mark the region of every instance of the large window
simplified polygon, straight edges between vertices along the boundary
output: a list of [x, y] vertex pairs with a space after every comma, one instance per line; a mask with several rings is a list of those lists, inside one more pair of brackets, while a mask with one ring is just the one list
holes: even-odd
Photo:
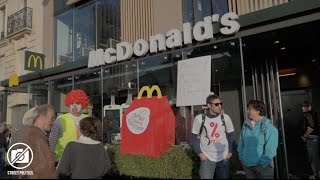
[[60, 78], [53, 80], [51, 80], [49, 84], [50, 84], [49, 88], [50, 94], [50, 104], [54, 107], [56, 112], [58, 115], [64, 113], [69, 112], [69, 108], [65, 106], [64, 101], [64, 99], [67, 93], [71, 91], [73, 87], [73, 76], [69, 76], [61, 78]]
[[120, 42], [120, 36], [121, 32], [120, 27], [120, 1], [118, 0], [102, 0], [98, 2], [97, 11], [98, 11], [97, 22], [97, 27], [98, 37], [97, 35], [98, 43], [98, 48], [102, 48], [105, 49], [111, 47], [115, 47], [116, 43]]
[[60, 65], [71, 62], [80, 60], [87, 59], [90, 51], [99, 48], [106, 49], [109, 47], [115, 47], [116, 43], [118, 43], [120, 39], [120, 0], [100, 0], [98, 1], [81, 4], [65, 10], [56, 15], [56, 28], [55, 55], [56, 65]]
[[56, 65], [59, 65], [73, 61], [73, 26], [73, 13], [72, 9], [71, 11], [67, 11], [57, 16], [56, 25], [56, 44], [55, 42], [56, 50], [56, 58], [55, 56], [56, 61]]
[[95, 5], [96, 4], [92, 3], [91, 4], [77, 8], [75, 9], [74, 24], [75, 31], [74, 42], [74, 53], [75, 61], [76, 61], [82, 58], [88, 58], [89, 51], [91, 50], [95, 50], [95, 16], [96, 10]]
[[226, 0], [183, 0], [183, 21], [185, 22], [189, 22], [193, 24], [194, 24], [199, 21], [202, 21], [204, 17], [209, 16], [213, 14], [218, 14], [222, 15], [228, 12], [228, 1]]
[[48, 104], [48, 82], [41, 82], [43, 83], [39, 83], [30, 85], [29, 102], [29, 108], [30, 108], [44, 104]]
[[89, 105], [85, 110], [84, 108], [83, 113], [87, 113], [88, 115], [92, 115], [97, 118], [101, 119], [102, 114], [101, 109], [101, 95], [102, 97], [101, 88], [101, 70], [94, 70], [96, 71], [87, 72], [83, 74], [78, 74], [74, 76], [75, 80], [74, 88], [77, 89], [81, 89], [88, 95], [89, 99]]

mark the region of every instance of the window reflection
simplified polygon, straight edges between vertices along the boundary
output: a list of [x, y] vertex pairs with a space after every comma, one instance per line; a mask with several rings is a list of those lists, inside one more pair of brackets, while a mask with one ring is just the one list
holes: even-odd
[[139, 61], [139, 87], [157, 85], [159, 86], [164, 96], [168, 93], [172, 94], [174, 93], [172, 88], [173, 82], [173, 69], [172, 71], [173, 64], [171, 56], [168, 54], [164, 54], [166, 55], [155, 56], [157, 57], [152, 57], [152, 59], [147, 58]]
[[73, 15], [72, 10], [70, 10], [56, 16], [56, 49], [56, 65], [61, 65], [65, 63], [72, 62], [73, 60], [73, 52], [72, 54], [73, 48], [73, 19]]
[[96, 4], [92, 3], [86, 6], [77, 8], [75, 11], [75, 24], [74, 51], [75, 61], [79, 60], [82, 56], [87, 58], [90, 50], [94, 50], [95, 48], [95, 5]]
[[184, 17], [183, 22], [189, 22], [193, 25], [199, 21], [203, 21], [204, 17], [209, 16], [213, 14], [220, 14], [220, 16], [228, 12], [228, 1], [224, 0], [184, 0], [183, 3], [183, 19]]
[[56, 112], [58, 115], [60, 114], [69, 112], [69, 108], [65, 106], [64, 101], [66, 94], [72, 90], [73, 84], [72, 85], [73, 76], [68, 76], [70, 77], [66, 77], [57, 79], [50, 81], [49, 85], [50, 95], [50, 104], [54, 107]]
[[98, 48], [106, 49], [110, 47], [115, 47], [116, 43], [120, 42], [120, 36], [121, 32], [120, 27], [120, 1], [118, 0], [102, 0], [98, 2], [97, 10], [98, 14], [97, 18], [98, 44]]
[[89, 104], [87, 108], [83, 109], [83, 113], [85, 113], [91, 116], [93, 116], [101, 120], [102, 119], [101, 114], [101, 74], [100, 70], [94, 70], [96, 71], [87, 72], [84, 74], [78, 74], [74, 76], [75, 80], [74, 79], [75, 83], [74, 88], [77, 89], [81, 89], [86, 93], [89, 98]]
[[30, 95], [29, 104], [30, 108], [44, 104], [48, 104], [48, 82], [44, 82], [42, 83], [34, 84], [30, 85], [30, 92], [29, 97]]

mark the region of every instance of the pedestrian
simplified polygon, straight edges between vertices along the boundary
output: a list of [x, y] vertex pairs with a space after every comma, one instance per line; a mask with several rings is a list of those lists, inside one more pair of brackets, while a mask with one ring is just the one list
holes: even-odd
[[0, 126], [0, 177], [1, 175], [5, 170], [5, 156], [8, 149], [8, 131], [9, 131], [6, 125], [6, 123], [1, 123]]
[[93, 117], [85, 117], [80, 122], [80, 131], [81, 135], [78, 140], [72, 141], [68, 143], [64, 151], [61, 159], [57, 167], [57, 170], [60, 178], [84, 179], [95, 179], [103, 177], [107, 172], [107, 171], [111, 169], [111, 165], [109, 157], [101, 141], [101, 122]]
[[304, 115], [304, 125], [302, 139], [306, 144], [307, 153], [308, 157], [308, 162], [310, 163], [312, 170], [313, 174], [308, 178], [310, 179], [319, 179], [320, 170], [319, 165], [319, 156], [320, 150], [319, 152], [320, 144], [320, 127], [319, 120], [315, 112], [313, 111], [311, 103], [308, 101], [304, 101], [301, 107], [302, 111]]
[[57, 163], [60, 159], [64, 149], [67, 143], [77, 139], [79, 135], [79, 123], [82, 118], [87, 117], [87, 115], [81, 113], [82, 109], [87, 107], [89, 103], [88, 97], [84, 91], [80, 89], [76, 89], [69, 92], [66, 96], [64, 100], [65, 105], [69, 107], [69, 112], [61, 115], [56, 119], [53, 126], [49, 136], [49, 141], [50, 147], [55, 153], [55, 159]]
[[208, 108], [205, 113], [197, 115], [194, 120], [192, 130], [192, 145], [193, 149], [200, 158], [201, 162], [199, 173], [201, 179], [212, 179], [215, 175], [215, 178], [220, 179], [226, 179], [230, 178], [230, 159], [235, 151], [235, 136], [233, 124], [231, 118], [226, 114], [222, 112], [222, 102], [220, 97], [216, 95], [209, 95], [206, 100], [206, 104]]
[[[55, 119], [55, 113], [53, 107], [50, 105], [47, 104], [36, 107], [32, 113], [33, 124], [27, 132], [23, 142], [29, 146], [33, 152], [33, 158], [31, 163], [28, 167], [23, 170], [26, 171], [32, 171], [32, 175], [22, 175], [25, 176], [29, 176], [26, 178], [35, 179], [56, 179], [57, 177], [56, 171], [55, 167], [54, 152], [50, 149], [46, 133], [46, 131], [50, 131], [51, 128]], [[25, 178], [24, 176], [19, 178]]]
[[103, 128], [104, 142], [107, 143], [111, 143], [111, 141], [112, 133], [114, 132], [113, 127], [113, 118], [109, 116], [106, 116], [104, 119]]
[[273, 125], [270, 119], [266, 118], [266, 110], [265, 105], [262, 101], [256, 100], [251, 100], [247, 105], [247, 114], [248, 118], [243, 124], [242, 129], [240, 134], [240, 138], [238, 146], [238, 154], [247, 178], [248, 179], [274, 179], [274, 169], [273, 158], [276, 156], [278, 144], [278, 131]]

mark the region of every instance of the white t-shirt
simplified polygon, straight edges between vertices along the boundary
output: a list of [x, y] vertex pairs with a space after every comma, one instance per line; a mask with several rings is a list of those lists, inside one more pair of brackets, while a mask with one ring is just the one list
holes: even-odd
[[[230, 117], [226, 114], [222, 114], [224, 115], [225, 126], [223, 126], [223, 123], [221, 119], [221, 115], [220, 115], [215, 118], [209, 118], [205, 115], [205, 120], [204, 127], [201, 134], [200, 143], [200, 148], [203, 153], [207, 156], [210, 161], [218, 162], [226, 158], [227, 155], [229, 151], [228, 147], [228, 143], [225, 130], [229, 133], [233, 132], [234, 130], [233, 124]], [[202, 122], [202, 114], [200, 114], [195, 117], [193, 124], [192, 131], [193, 134], [199, 134], [200, 129]], [[206, 133], [205, 128], [207, 129], [207, 135], [209, 139], [205, 137]], [[210, 143], [208, 146], [209, 140], [210, 138]]]

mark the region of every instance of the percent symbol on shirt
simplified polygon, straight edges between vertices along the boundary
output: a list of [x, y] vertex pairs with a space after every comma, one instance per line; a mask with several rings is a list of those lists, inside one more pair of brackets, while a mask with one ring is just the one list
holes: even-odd
[[211, 126], [213, 130], [212, 129], [211, 137], [214, 137], [219, 138], [220, 134], [216, 132], [218, 125], [218, 123], [211, 122], [210, 124], [210, 128]]

